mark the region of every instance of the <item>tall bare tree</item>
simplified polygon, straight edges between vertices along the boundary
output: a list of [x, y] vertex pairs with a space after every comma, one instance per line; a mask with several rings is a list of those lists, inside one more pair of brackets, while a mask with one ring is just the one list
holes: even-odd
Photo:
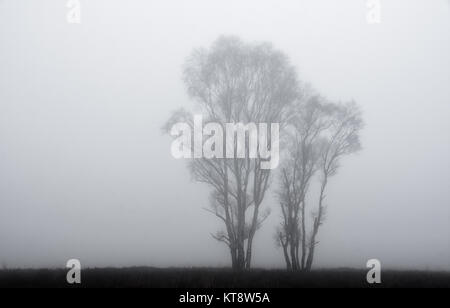
[[[288, 107], [300, 96], [296, 72], [287, 59], [285, 55], [266, 43], [256, 44], [246, 43], [235, 37], [220, 37], [210, 49], [201, 49], [195, 50], [185, 64], [184, 79], [190, 97], [195, 100], [205, 122], [226, 123], [284, 123], [288, 115]], [[212, 235], [215, 239], [226, 244], [229, 248], [233, 268], [239, 270], [251, 267], [253, 238], [269, 212], [260, 208], [270, 184], [271, 170], [260, 168], [264, 159], [259, 156], [255, 158], [238, 158], [234, 154], [234, 158], [197, 158], [189, 161], [189, 169], [195, 180], [208, 184], [211, 190], [210, 207], [206, 209], [223, 221], [224, 228]], [[166, 125], [168, 129], [172, 123], [182, 121], [189, 122], [192, 117], [191, 113], [181, 110], [174, 113]], [[224, 143], [223, 154], [229, 145]]]
[[[327, 102], [316, 94], [298, 102], [295, 106], [287, 129], [289, 133], [287, 138], [289, 146], [281, 169], [280, 186], [277, 192], [281, 207], [282, 217], [282, 222], [276, 237], [278, 244], [282, 247], [286, 265], [289, 270], [310, 270], [312, 266], [319, 228], [325, 218], [325, 193], [329, 178], [336, 173], [342, 156], [355, 152], [360, 149], [359, 132], [362, 127], [361, 114], [355, 103], [341, 104], [335, 104]], [[308, 229], [307, 210], [307, 195], [315, 177], [319, 180], [320, 190], [317, 207], [312, 213], [311, 227]]]

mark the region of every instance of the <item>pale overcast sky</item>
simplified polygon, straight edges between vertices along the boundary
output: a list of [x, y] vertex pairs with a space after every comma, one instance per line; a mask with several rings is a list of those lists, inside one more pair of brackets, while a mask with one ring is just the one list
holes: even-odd
[[[310, 83], [322, 94], [332, 100], [354, 100], [361, 106], [366, 124], [362, 134], [363, 151], [343, 161], [342, 169], [331, 181], [327, 197], [328, 217], [320, 233], [315, 263], [317, 267], [347, 266], [364, 268], [367, 259], [378, 258], [385, 267], [450, 269], [450, 6], [448, 0], [381, 0], [381, 24], [367, 24], [366, 0], [227, 0], [154, 1], [81, 0], [81, 24], [68, 24], [66, 1], [0, 0], [0, 261], [8, 266], [63, 266], [69, 258], [79, 258], [83, 266], [149, 265], [154, 266], [228, 266], [229, 258], [227, 248], [210, 237], [221, 223], [203, 209], [209, 201], [206, 186], [191, 181], [184, 161], [176, 160], [170, 154], [171, 137], [161, 134], [161, 127], [174, 109], [192, 106], [181, 78], [183, 63], [194, 47], [207, 47], [220, 35], [236, 35], [247, 41], [268, 41], [287, 54], [298, 70], [301, 79]], [[273, 233], [279, 219], [279, 206], [271, 192], [265, 203], [273, 212], [255, 238], [254, 266], [284, 267], [282, 252], [275, 247]]]

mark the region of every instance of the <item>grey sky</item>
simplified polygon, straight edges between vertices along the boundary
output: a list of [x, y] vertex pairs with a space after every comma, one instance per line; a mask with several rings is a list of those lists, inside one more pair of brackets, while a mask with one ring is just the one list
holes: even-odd
[[[192, 106], [181, 79], [182, 64], [193, 48], [209, 46], [220, 34], [232, 34], [251, 41], [269, 41], [286, 53], [298, 68], [301, 79], [311, 83], [320, 93], [333, 100], [355, 99], [361, 106], [366, 124], [362, 135], [363, 151], [345, 160], [339, 174], [331, 180], [328, 196], [328, 218], [320, 232], [315, 266], [342, 266], [363, 267], [368, 259], [377, 258], [387, 267], [450, 269], [450, 7], [446, 0], [382, 0], [381, 24], [367, 24], [365, 0], [220, 1], [216, 0], [165, 1], [81, 0], [82, 24], [67, 24], [65, 1], [0, 0], [0, 260], [11, 266], [63, 266], [68, 258], [79, 258], [84, 266], [128, 265], [181, 266], [220, 266], [229, 264], [228, 250], [209, 236], [221, 224], [201, 208], [207, 206], [208, 196], [205, 186], [191, 182], [184, 162], [173, 159], [170, 153], [170, 139], [159, 130], [173, 109]], [[272, 214], [255, 238], [254, 266], [283, 266], [282, 252], [274, 246], [273, 231], [279, 220], [277, 202], [271, 196], [264, 203], [272, 208]]]

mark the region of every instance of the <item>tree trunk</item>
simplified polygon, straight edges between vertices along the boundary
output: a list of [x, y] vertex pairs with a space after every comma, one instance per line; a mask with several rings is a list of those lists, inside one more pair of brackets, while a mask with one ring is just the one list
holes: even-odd
[[287, 238], [285, 243], [283, 240], [282, 233], [280, 232], [279, 238], [282, 248], [283, 248], [283, 252], [285, 260], [287, 270], [290, 271], [292, 270], [292, 264], [290, 259], [289, 256], [287, 246], [288, 248], [288, 240]]
[[309, 250], [309, 252], [306, 264], [306, 271], [310, 271], [311, 270], [313, 261], [314, 255], [315, 244], [311, 244]]
[[301, 242], [302, 247], [301, 258], [301, 269], [303, 270], [305, 267], [306, 247], [306, 235], [305, 216], [305, 206], [304, 202], [303, 202], [301, 210], [301, 223], [302, 227]]
[[324, 178], [321, 185], [321, 189], [319, 198], [318, 211], [317, 216], [314, 220], [313, 226], [313, 230], [311, 236], [308, 256], [306, 264], [306, 270], [309, 271], [311, 270], [314, 256], [314, 252], [316, 244], [316, 238], [322, 219], [323, 211], [323, 207], [324, 193], [327, 185], [328, 175], [326, 171], [324, 173]]

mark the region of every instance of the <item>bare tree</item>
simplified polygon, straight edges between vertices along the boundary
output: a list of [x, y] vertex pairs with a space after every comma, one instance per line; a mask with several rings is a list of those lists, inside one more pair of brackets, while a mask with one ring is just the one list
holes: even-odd
[[[310, 270], [313, 262], [315, 248], [317, 243], [316, 239], [319, 229], [325, 218], [325, 208], [324, 204], [325, 192], [329, 178], [336, 173], [342, 156], [352, 153], [360, 149], [359, 132], [362, 127], [361, 115], [356, 105], [351, 103], [345, 105], [329, 103], [317, 95], [312, 95], [296, 104], [289, 122], [288, 133], [288, 142], [289, 146], [280, 175], [280, 186], [277, 193], [281, 208], [282, 216], [282, 222], [276, 233], [278, 244], [282, 247], [286, 265], [289, 270]], [[308, 230], [306, 198], [316, 174], [320, 184], [320, 190], [317, 208], [312, 214], [312, 227]]]
[[359, 151], [361, 148], [359, 133], [362, 128], [363, 124], [361, 113], [355, 102], [351, 102], [344, 105], [337, 105], [332, 115], [331, 124], [329, 130], [329, 137], [325, 139], [320, 152], [319, 166], [320, 174], [320, 190], [319, 199], [317, 207], [317, 211], [313, 214], [313, 225], [309, 241], [308, 257], [306, 263], [306, 270], [310, 270], [312, 266], [316, 244], [316, 238], [319, 228], [325, 217], [325, 208], [324, 206], [325, 192], [330, 177], [336, 174], [339, 167], [341, 158], [346, 155]]
[[[284, 123], [288, 115], [288, 108], [299, 96], [298, 82], [296, 73], [284, 54], [276, 50], [269, 44], [248, 44], [234, 37], [220, 37], [209, 50], [203, 49], [195, 50], [186, 63], [184, 71], [184, 80], [190, 97], [194, 99], [206, 122], [224, 123]], [[224, 243], [229, 247], [233, 269], [242, 270], [251, 266], [253, 240], [256, 232], [270, 212], [261, 210], [261, 205], [270, 183], [271, 170], [261, 168], [261, 164], [264, 160], [259, 156], [255, 158], [238, 158], [235, 154], [233, 158], [197, 158], [189, 161], [189, 169], [194, 179], [207, 184], [211, 190], [210, 206], [207, 210], [219, 218], [224, 223], [224, 228], [213, 235], [215, 239]], [[187, 111], [179, 111], [174, 113], [166, 125], [166, 129], [173, 123], [181, 120], [186, 122], [193, 118]], [[223, 146], [224, 153], [229, 145], [225, 142]]]

